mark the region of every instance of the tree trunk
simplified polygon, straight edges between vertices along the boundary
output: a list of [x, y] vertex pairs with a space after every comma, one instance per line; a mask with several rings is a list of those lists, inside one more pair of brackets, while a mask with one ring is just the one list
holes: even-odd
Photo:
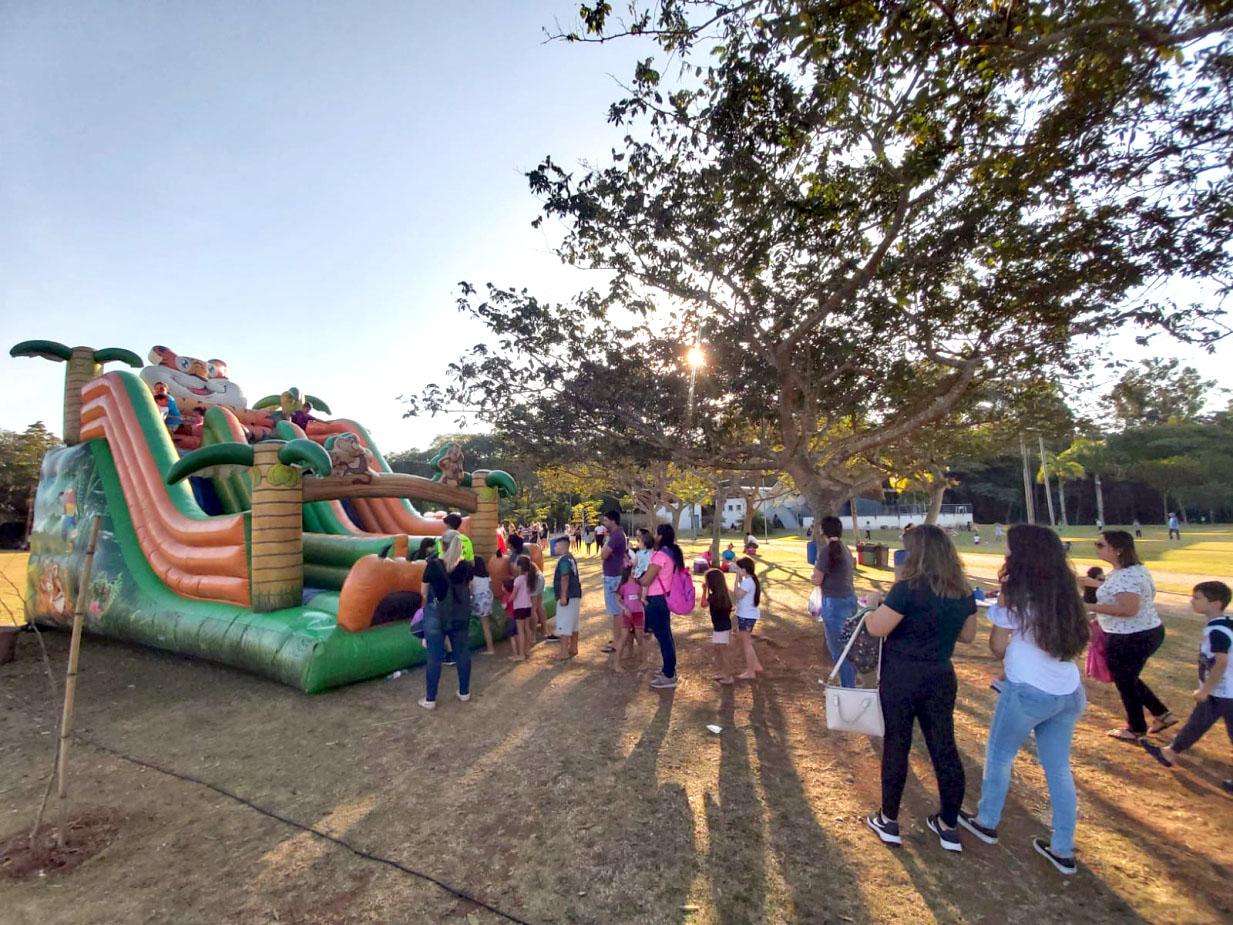
[[748, 535], [752, 532], [753, 520], [755, 509], [750, 497], [746, 494], [745, 499], [745, 507], [743, 525], [743, 534]]
[[720, 554], [722, 522], [722, 510], [726, 497], [722, 488], [716, 488], [714, 507], [712, 519], [712, 540], [711, 547], [712, 563], [717, 566], [720, 562]]
[[1102, 527], [1105, 523], [1104, 501], [1101, 478], [1098, 472], [1093, 474], [1095, 495], [1097, 511], [1097, 518]]
[[[854, 540], [859, 538], [859, 526], [857, 506], [857, 496], [854, 495], [849, 498], [850, 514]], [[815, 540], [817, 536], [817, 531], [815, 531]]]
[[1066, 527], [1069, 525], [1067, 516], [1066, 503], [1064, 492], [1064, 479], [1059, 475], [1057, 479], [1058, 495], [1058, 499], [1060, 511], [1060, 520], [1061, 526]]
[[88, 383], [101, 374], [102, 366], [93, 360], [94, 349], [90, 347], [75, 347], [68, 362], [65, 377], [63, 440], [66, 445], [75, 445], [80, 443], [82, 388]]
[[1039, 446], [1041, 457], [1041, 470], [1051, 526], [1056, 528], [1057, 522], [1052, 497], [1052, 492], [1047, 462], [1047, 458], [1043, 442], [1043, 437], [1038, 435]]
[[1020, 438], [1021, 454], [1023, 462], [1023, 473], [1026, 523], [1035, 524], [1034, 490], [1030, 470], [1030, 458], [1025, 439], [1021, 433]]
[[669, 506], [669, 510], [671, 514], [671, 520], [674, 534], [679, 533], [680, 527], [680, 519], [684, 509], [680, 504], [675, 506]]
[[944, 480], [934, 486], [930, 491], [930, 502], [925, 522], [927, 524], [937, 524], [943, 502], [946, 485]]
[[253, 612], [268, 612], [301, 605], [303, 593], [303, 511], [301, 474], [298, 469], [278, 462], [278, 453], [283, 444], [271, 442], [254, 444], [254, 463], [252, 469], [250, 590]]

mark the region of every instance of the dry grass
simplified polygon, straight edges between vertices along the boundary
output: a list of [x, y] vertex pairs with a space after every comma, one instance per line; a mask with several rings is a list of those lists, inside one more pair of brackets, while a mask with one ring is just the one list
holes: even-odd
[[[945, 855], [922, 825], [935, 800], [927, 757], [916, 753], [905, 805], [906, 845], [885, 850], [860, 822], [878, 801], [878, 745], [871, 740], [827, 733], [817, 679], [827, 666], [817, 626], [804, 617], [805, 566], [785, 554], [767, 568], [768, 611], [760, 631], [765, 680], [722, 691], [709, 682], [708, 622], [702, 615], [676, 621], [684, 684], [674, 692], [651, 692], [644, 676], [608, 674], [599, 648], [607, 637], [595, 560], [583, 560], [585, 621], [581, 658], [566, 667], [552, 668], [542, 645], [525, 665], [477, 655], [473, 702], [459, 705], [448, 671], [438, 711], [426, 715], [413, 705], [424, 689], [421, 670], [312, 698], [236, 671], [89, 637], [83, 656], [77, 725], [112, 748], [230, 788], [256, 802], [462, 887], [531, 923], [989, 922], [996, 923], [1229, 922], [1233, 803], [1217, 786], [1230, 773], [1228, 741], [1215, 730], [1200, 744], [1187, 771], [1165, 773], [1140, 752], [1101, 735], [1118, 720], [1115, 693], [1096, 684], [1075, 742], [1075, 772], [1080, 791], [1080, 875], [1065, 881], [1030, 850], [1029, 837], [1047, 831], [1047, 790], [1030, 753], [1020, 758], [998, 849], [971, 843], [963, 856]], [[497, 922], [502, 920], [434, 887], [294, 830], [196, 785], [183, 783], [80, 744], [72, 756], [75, 809], [122, 820], [112, 846], [63, 879], [4, 884], [6, 919], [17, 922]], [[56, 708], [47, 702], [32, 639], [24, 638], [20, 660], [1, 669], [0, 750], [5, 767], [0, 835], [28, 824], [48, 761]], [[974, 803], [992, 700], [986, 681], [996, 668], [981, 636], [956, 662], [962, 681], [957, 723]], [[1174, 708], [1185, 713], [1199, 621], [1171, 610], [1169, 641], [1146, 675]], [[62, 669], [66, 637], [51, 635], [52, 655]]]
[[26, 622], [23, 601], [17, 589], [24, 589], [26, 581], [25, 572], [28, 555], [23, 553], [0, 551], [0, 625], [22, 625]]

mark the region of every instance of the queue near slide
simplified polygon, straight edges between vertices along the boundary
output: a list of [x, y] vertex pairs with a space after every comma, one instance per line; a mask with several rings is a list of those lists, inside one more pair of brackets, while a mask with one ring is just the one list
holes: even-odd
[[[82, 594], [86, 630], [244, 669], [313, 693], [420, 664], [426, 659], [423, 642], [409, 631], [409, 612], [380, 605], [420, 594], [425, 563], [406, 558], [422, 539], [444, 533], [444, 512], [424, 515], [411, 502], [419, 501], [464, 514], [462, 529], [487, 564], [495, 591], [509, 575], [509, 564], [498, 552], [498, 500], [517, 491], [512, 477], [500, 470], [465, 472], [461, 448], [450, 444], [434, 460], [439, 472], [431, 479], [393, 472], [368, 434], [356, 421], [318, 417], [330, 411], [325, 402], [291, 388], [249, 405], [221, 360], [198, 360], [155, 345], [146, 364], [130, 350], [65, 346], [51, 341], [25, 341], [9, 353], [66, 362], [64, 443], [46, 453], [34, 502], [27, 582], [27, 617], [41, 623], [67, 625]], [[101, 525], [88, 587], [78, 587], [91, 522], [97, 515]], [[496, 593], [490, 623], [497, 639], [507, 634], [507, 616]], [[472, 621], [472, 646], [484, 643], [478, 621]], [[104, 371], [109, 362], [141, 369]], [[549, 588], [544, 601], [550, 617], [555, 609]], [[542, 567], [542, 551], [532, 546], [530, 556]]]

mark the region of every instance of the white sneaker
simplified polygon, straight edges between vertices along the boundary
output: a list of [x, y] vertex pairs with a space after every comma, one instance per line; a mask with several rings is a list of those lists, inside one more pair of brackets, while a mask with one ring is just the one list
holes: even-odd
[[464, 694], [462, 693], [458, 693], [458, 699], [462, 702], [469, 702], [471, 695], [468, 693]]
[[436, 709], [436, 702], [425, 699], [418, 700], [418, 705], [422, 708], [430, 711]]
[[650, 681], [650, 687], [658, 689], [672, 689], [677, 687], [677, 678], [668, 678], [661, 675]]

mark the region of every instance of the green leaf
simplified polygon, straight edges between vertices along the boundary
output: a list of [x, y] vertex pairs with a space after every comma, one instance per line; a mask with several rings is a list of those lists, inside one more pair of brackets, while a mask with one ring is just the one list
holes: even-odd
[[206, 468], [228, 465], [252, 467], [254, 460], [253, 448], [248, 445], [232, 442], [225, 442], [200, 448], [184, 456], [169, 469], [166, 478], [166, 484], [171, 485]]
[[67, 362], [71, 357], [71, 348], [57, 342], [45, 340], [32, 340], [22, 342], [11, 348], [10, 353], [11, 357], [38, 357], [58, 362], [62, 361]]
[[332, 464], [329, 454], [319, 444], [307, 439], [296, 439], [289, 442], [279, 450], [278, 457], [279, 461], [286, 465], [299, 465], [314, 472], [319, 476], [324, 477], [330, 475]]

